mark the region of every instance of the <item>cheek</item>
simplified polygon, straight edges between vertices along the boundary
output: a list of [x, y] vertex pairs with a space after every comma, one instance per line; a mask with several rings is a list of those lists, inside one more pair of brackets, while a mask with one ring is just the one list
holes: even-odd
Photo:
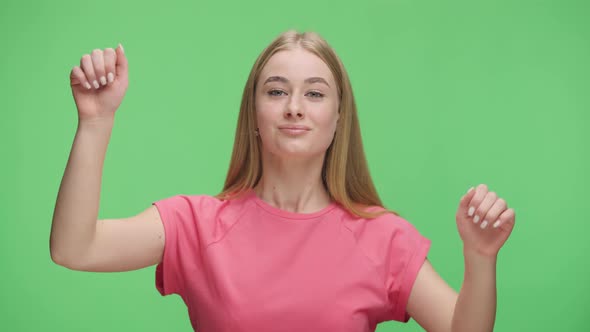
[[256, 119], [257, 126], [261, 132], [268, 132], [272, 126], [273, 126], [276, 121], [274, 119], [275, 117], [269, 112], [265, 112], [264, 110], [260, 110], [262, 111], [257, 112]]
[[330, 131], [331, 131], [335, 130], [337, 126], [337, 122], [339, 117], [338, 113], [338, 109], [332, 106], [330, 110], [325, 110], [318, 114], [322, 114], [316, 119], [317, 123], [321, 123], [324, 128], [330, 129]]
[[263, 101], [259, 102], [257, 101], [255, 104], [255, 111], [256, 119], [258, 127], [264, 127], [264, 125], [271, 121], [271, 120], [273, 116], [273, 109], [272, 105], [269, 105], [269, 103]]

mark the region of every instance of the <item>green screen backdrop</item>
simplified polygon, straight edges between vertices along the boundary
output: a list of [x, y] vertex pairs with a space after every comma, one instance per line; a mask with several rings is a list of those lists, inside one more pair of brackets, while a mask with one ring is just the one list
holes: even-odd
[[[319, 32], [339, 54], [351, 78], [360, 117], [363, 140], [372, 175], [384, 204], [400, 213], [434, 243], [428, 256], [441, 276], [458, 292], [463, 278], [462, 244], [453, 219], [460, 199], [469, 187], [485, 183], [516, 210], [516, 228], [498, 256], [498, 303], [496, 331], [589, 331], [590, 277], [588, 258], [589, 157], [590, 65], [590, 2], [581, 0], [415, 1], [216, 1], [121, 2], [53, 1], [20, 2], [9, 0], [0, 2], [0, 84], [2, 100], [0, 123], [1, 165], [0, 254], [0, 331], [191, 331], [187, 310], [179, 295], [161, 297], [154, 286], [155, 266], [125, 273], [90, 273], [69, 270], [50, 261], [49, 236], [56, 197], [77, 127], [77, 115], [69, 84], [69, 73], [85, 53], [123, 43], [129, 62], [130, 84], [116, 119], [104, 166], [99, 218], [119, 218], [135, 215], [157, 200], [179, 194], [217, 194], [221, 189], [229, 162], [243, 86], [256, 57], [271, 40], [287, 29]], [[377, 331], [422, 331], [412, 320], [408, 325], [390, 321], [379, 325]]]

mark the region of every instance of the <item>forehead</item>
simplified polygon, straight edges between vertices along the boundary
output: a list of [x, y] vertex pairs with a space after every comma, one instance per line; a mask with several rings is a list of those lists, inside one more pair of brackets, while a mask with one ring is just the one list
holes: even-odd
[[334, 86], [334, 78], [328, 66], [317, 56], [310, 52], [300, 48], [280, 51], [271, 56], [261, 72], [260, 79], [264, 81], [267, 77], [277, 75], [284, 76], [291, 80], [302, 81], [306, 78], [310, 77], [319, 76], [325, 78], [330, 84], [330, 86]]

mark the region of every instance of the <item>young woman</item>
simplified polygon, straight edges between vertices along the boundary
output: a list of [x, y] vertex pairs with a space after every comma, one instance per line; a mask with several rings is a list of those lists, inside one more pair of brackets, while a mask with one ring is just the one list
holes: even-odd
[[456, 215], [456, 223], [462, 240], [465, 263], [464, 282], [458, 294], [442, 280], [427, 259], [430, 243], [405, 219], [383, 207], [371, 179], [363, 150], [355, 103], [349, 79], [343, 65], [332, 48], [315, 32], [300, 33], [292, 30], [280, 35], [261, 53], [253, 67], [243, 93], [233, 152], [224, 188], [219, 195], [178, 195], [157, 201], [140, 214], [129, 218], [97, 220], [102, 167], [116, 112], [128, 87], [128, 63], [121, 45], [116, 49], [95, 50], [81, 59], [81, 65], [71, 69], [71, 85], [79, 116], [78, 128], [57, 199], [50, 240], [52, 260], [68, 268], [86, 271], [126, 271], [156, 265], [156, 286], [162, 295], [179, 294], [186, 303], [193, 328], [199, 331], [373, 331], [379, 322], [391, 320], [407, 322], [411, 316], [427, 331], [491, 331], [494, 325], [496, 306], [496, 261], [499, 250], [513, 230], [515, 215], [505, 202], [483, 184], [471, 189], [461, 198]]

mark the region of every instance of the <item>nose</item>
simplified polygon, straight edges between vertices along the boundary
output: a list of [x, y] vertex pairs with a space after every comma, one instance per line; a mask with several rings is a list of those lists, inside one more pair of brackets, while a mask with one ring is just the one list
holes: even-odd
[[284, 114], [285, 118], [290, 119], [295, 117], [301, 119], [304, 117], [304, 113], [299, 102], [296, 97], [291, 97], [287, 106], [286, 107]]

